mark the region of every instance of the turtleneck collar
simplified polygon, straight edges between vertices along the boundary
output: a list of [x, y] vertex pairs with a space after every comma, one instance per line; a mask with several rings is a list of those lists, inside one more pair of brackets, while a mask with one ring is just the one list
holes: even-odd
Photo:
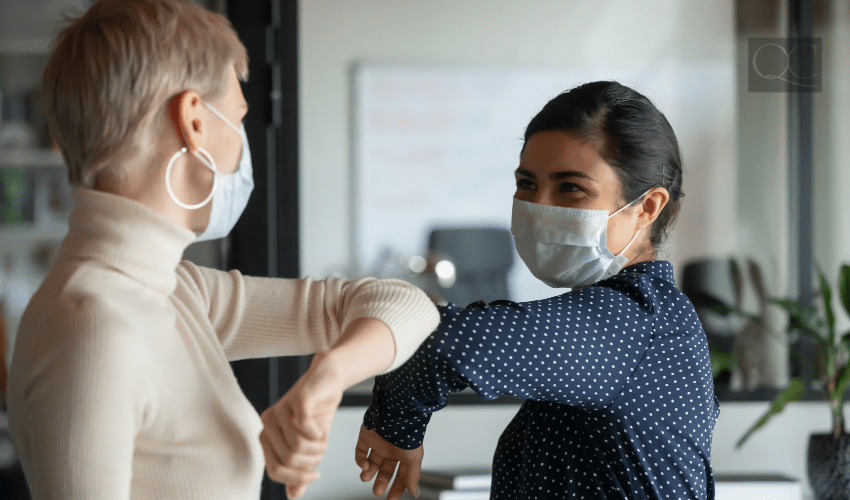
[[75, 187], [73, 193], [75, 207], [69, 218], [69, 232], [61, 246], [60, 257], [81, 258], [101, 262], [163, 294], [170, 295], [176, 289], [176, 269], [187, 246], [196, 240], [197, 235], [190, 230], [173, 223], [154, 210], [138, 202], [125, 197], [100, 191]]

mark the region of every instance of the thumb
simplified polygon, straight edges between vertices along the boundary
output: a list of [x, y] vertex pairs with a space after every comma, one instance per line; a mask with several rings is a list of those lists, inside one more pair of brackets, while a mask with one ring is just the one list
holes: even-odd
[[305, 484], [286, 484], [286, 491], [287, 497], [293, 499], [298, 497], [302, 495], [306, 491], [307, 485]]
[[315, 441], [322, 440], [325, 436], [320, 422], [318, 422], [316, 418], [311, 416], [305, 416], [304, 420], [301, 423], [302, 430], [305, 434], [308, 439]]

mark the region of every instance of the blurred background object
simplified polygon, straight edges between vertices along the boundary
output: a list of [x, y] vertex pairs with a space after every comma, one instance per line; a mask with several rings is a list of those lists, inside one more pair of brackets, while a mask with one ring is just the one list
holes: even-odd
[[688, 263], [683, 269], [680, 287], [682, 291], [693, 303], [707, 336], [715, 385], [716, 390], [728, 389], [735, 366], [735, 352], [736, 336], [741, 327], [739, 317], [728, 313], [734, 308], [741, 308], [741, 292], [740, 273], [734, 260], [730, 259], [709, 258]]
[[431, 231], [428, 240], [428, 247], [430, 258], [436, 261], [434, 270], [436, 275], [439, 295], [447, 302], [451, 302], [461, 307], [476, 301], [490, 302], [509, 298], [508, 277], [514, 261], [513, 241], [509, 230], [498, 228], [455, 227], [457, 228], [437, 228]]
[[743, 391], [753, 393], [757, 391], [768, 392], [786, 382], [787, 376], [784, 344], [785, 340], [784, 317], [768, 306], [770, 298], [761, 267], [755, 259], [707, 257], [689, 262], [684, 266], [679, 286], [694, 305], [707, 337], [716, 392], [719, 396], [726, 397]]

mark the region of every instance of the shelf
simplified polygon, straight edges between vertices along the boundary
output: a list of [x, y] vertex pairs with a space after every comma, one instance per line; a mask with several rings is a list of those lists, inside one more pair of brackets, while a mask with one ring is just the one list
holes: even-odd
[[0, 168], [7, 167], [46, 168], [59, 168], [65, 166], [64, 162], [60, 153], [48, 148], [35, 149], [23, 148], [23, 149], [0, 150]]

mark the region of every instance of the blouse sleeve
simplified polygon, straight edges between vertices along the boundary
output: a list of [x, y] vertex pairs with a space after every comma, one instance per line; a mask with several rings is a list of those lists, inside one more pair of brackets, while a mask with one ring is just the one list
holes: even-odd
[[439, 313], [423, 291], [401, 280], [379, 280], [368, 278], [350, 281], [339, 278], [330, 278], [318, 281], [311, 278], [291, 279], [248, 277], [235, 270], [227, 272], [201, 267], [184, 260], [178, 268], [178, 294], [183, 294], [183, 299], [198, 302], [207, 314], [229, 360], [262, 357], [309, 354], [329, 349], [352, 321], [366, 317], [378, 319], [389, 327], [394, 337], [396, 352], [394, 361], [388, 371], [394, 369], [407, 360], [439, 322]]
[[364, 424], [400, 448], [411, 449], [420, 446], [431, 413], [445, 407], [447, 394], [470, 387], [480, 396], [487, 400], [509, 395], [520, 398], [555, 402], [594, 412], [612, 404], [644, 356], [651, 340], [655, 315], [652, 303], [642, 280], [608, 280], [608, 286], [591, 286], [542, 301], [520, 303], [497, 301], [490, 304], [479, 302], [462, 309], [452, 305], [440, 308], [441, 322], [410, 360], [397, 370], [377, 378], [373, 392], [373, 401], [364, 418]]

